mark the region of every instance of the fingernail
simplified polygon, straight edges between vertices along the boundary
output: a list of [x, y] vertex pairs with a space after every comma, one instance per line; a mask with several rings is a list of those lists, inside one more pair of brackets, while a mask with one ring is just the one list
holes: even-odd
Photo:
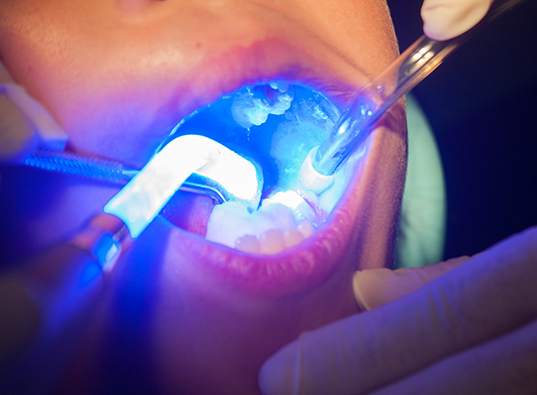
[[353, 287], [355, 298], [360, 308], [366, 310], [370, 310], [391, 302], [416, 290], [448, 272], [465, 262], [471, 258], [465, 256], [448, 260], [440, 263], [419, 268], [413, 268], [393, 270], [385, 269], [374, 269], [359, 271], [354, 274], [353, 281]]

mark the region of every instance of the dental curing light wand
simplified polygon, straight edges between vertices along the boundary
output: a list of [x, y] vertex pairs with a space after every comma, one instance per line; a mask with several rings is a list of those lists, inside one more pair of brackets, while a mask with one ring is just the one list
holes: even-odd
[[339, 121], [329, 135], [318, 147], [313, 149], [302, 167], [300, 176], [304, 185], [318, 194], [331, 185], [333, 175], [347, 160], [354, 151], [369, 135], [374, 124], [388, 111], [394, 106], [396, 102], [436, 69], [448, 55], [452, 53], [468, 40], [484, 26], [526, 0], [496, 0], [481, 21], [468, 31], [454, 38], [444, 41], [435, 41], [425, 36], [421, 37], [413, 44], [386, 69], [362, 88], [355, 96], [352, 103], [344, 112]]

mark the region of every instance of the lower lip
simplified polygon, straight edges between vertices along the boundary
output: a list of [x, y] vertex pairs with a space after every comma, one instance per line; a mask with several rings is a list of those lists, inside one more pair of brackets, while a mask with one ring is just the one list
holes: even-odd
[[319, 283], [337, 268], [337, 264], [341, 261], [350, 241], [350, 236], [357, 214], [355, 205], [349, 213], [349, 192], [358, 189], [359, 173], [367, 155], [363, 156], [354, 172], [349, 186], [325, 223], [308, 239], [296, 246], [275, 255], [251, 255], [214, 243], [208, 242], [202, 237], [206, 230], [206, 222], [211, 210], [211, 203], [208, 198], [203, 198], [188, 196], [189, 203], [181, 202], [182, 207], [195, 206], [197, 215], [184, 215], [179, 217], [191, 219], [185, 222], [172, 221], [191, 233], [172, 225], [167, 256], [172, 264], [190, 265], [194, 275], [206, 284], [209, 279], [221, 285], [238, 289], [250, 294], [263, 295], [283, 295], [298, 292]]

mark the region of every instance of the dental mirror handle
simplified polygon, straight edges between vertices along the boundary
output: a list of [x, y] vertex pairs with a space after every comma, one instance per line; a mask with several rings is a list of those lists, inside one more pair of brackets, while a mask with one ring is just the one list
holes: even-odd
[[479, 23], [466, 32], [454, 38], [444, 41], [436, 41], [425, 36], [421, 37], [402, 54], [386, 69], [379, 75], [368, 83], [356, 94], [350, 107], [345, 110], [339, 121], [329, 135], [317, 149], [312, 159], [313, 168], [323, 176], [331, 176], [343, 165], [358, 145], [366, 139], [370, 132], [373, 125], [388, 111], [393, 107], [398, 100], [410, 91], [437, 68], [447, 56], [452, 53], [477, 33], [481, 28], [526, 0], [495, 0], [487, 13]]

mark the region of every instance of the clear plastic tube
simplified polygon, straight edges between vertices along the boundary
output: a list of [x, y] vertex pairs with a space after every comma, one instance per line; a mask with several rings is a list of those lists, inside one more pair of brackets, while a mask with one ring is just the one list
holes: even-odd
[[329, 176], [334, 174], [348, 158], [352, 153], [368, 136], [373, 125], [388, 111], [394, 106], [396, 102], [436, 69], [444, 59], [468, 40], [485, 25], [526, 0], [495, 0], [489, 11], [479, 23], [464, 34], [446, 41], [435, 41], [423, 35], [414, 43], [385, 70], [360, 90], [356, 95], [351, 105], [343, 114], [339, 122], [329, 135], [318, 148], [312, 161], [313, 168], [323, 176]]

